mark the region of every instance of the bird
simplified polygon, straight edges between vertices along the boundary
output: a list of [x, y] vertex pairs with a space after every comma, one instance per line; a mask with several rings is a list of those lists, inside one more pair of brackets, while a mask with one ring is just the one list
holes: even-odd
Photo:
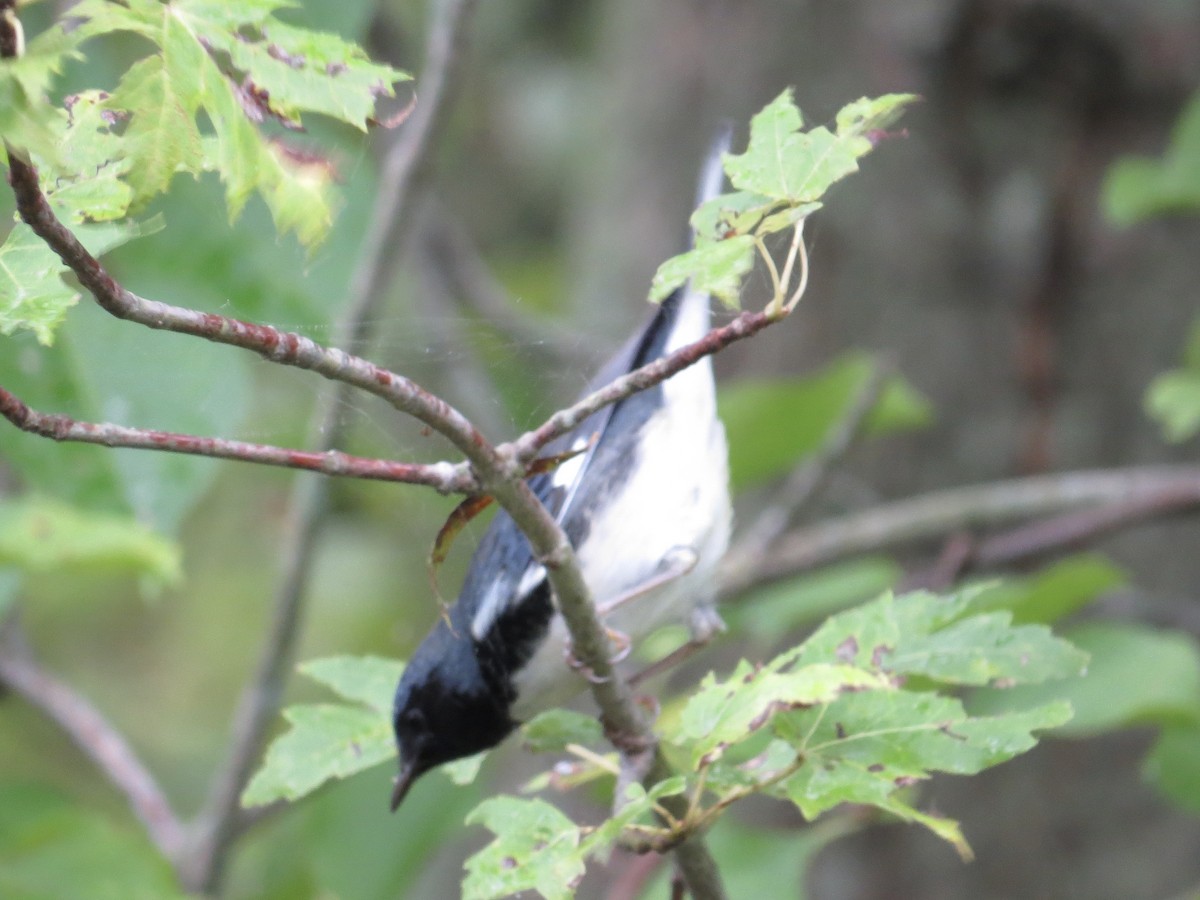
[[[546, 456], [566, 459], [555, 468], [530, 479], [531, 489], [565, 531], [605, 627], [627, 647], [665, 623], [686, 622], [698, 644], [724, 627], [715, 608], [715, 568], [729, 545], [732, 523], [726, 434], [717, 413], [711, 358], [706, 356], [665, 381], [597, 412], [543, 449]], [[570, 669], [569, 638], [543, 565], [536, 560], [526, 539], [503, 509], [496, 514], [471, 559], [458, 599], [417, 647], [402, 674], [393, 701], [393, 726], [400, 764], [390, 803], [395, 812], [417, 778], [439, 765], [493, 748], [533, 714], [567, 701], [586, 686], [586, 679]], [[711, 298], [687, 285], [672, 293], [594, 378], [588, 392], [701, 338], [711, 329]], [[728, 127], [714, 141], [701, 174], [696, 205], [719, 194], [723, 181], [722, 158], [729, 146]]]

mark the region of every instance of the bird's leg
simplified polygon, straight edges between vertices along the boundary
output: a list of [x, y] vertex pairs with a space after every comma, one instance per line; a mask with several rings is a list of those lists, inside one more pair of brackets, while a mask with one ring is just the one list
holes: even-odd
[[712, 604], [701, 604], [693, 610], [690, 623], [692, 639], [628, 678], [629, 686], [635, 686], [646, 680], [671, 669], [685, 661], [709, 643], [718, 634], [725, 630], [725, 624]]
[[[698, 562], [698, 553], [691, 546], [679, 546], [672, 549], [664, 556], [655, 574], [640, 584], [597, 607], [598, 615], [602, 620], [615, 610], [691, 572]], [[707, 643], [715, 633], [724, 629], [724, 624], [711, 606], [699, 607], [693, 612], [691, 624], [695, 649]], [[618, 650], [610, 661], [615, 664], [627, 658], [632, 649], [632, 640], [629, 635], [606, 626], [607, 635]], [[575, 656], [569, 640], [563, 654], [567, 665], [591, 682], [596, 683], [601, 679]], [[669, 665], [677, 664], [678, 660], [674, 660]]]
[[689, 546], [678, 546], [670, 550], [663, 558], [656, 573], [646, 580], [614, 598], [597, 607], [598, 614], [602, 619], [618, 608], [651, 592], [691, 572], [697, 564], [699, 556], [696, 550]]
[[[632, 640], [629, 635], [614, 629], [606, 627], [605, 631], [609, 639], [616, 647], [616, 652], [610, 659], [611, 663], [616, 664], [627, 658], [632, 649]], [[606, 680], [596, 675], [594, 671], [575, 656], [569, 638], [563, 652], [565, 661], [571, 669], [580, 673], [584, 678], [593, 683], [601, 683]]]

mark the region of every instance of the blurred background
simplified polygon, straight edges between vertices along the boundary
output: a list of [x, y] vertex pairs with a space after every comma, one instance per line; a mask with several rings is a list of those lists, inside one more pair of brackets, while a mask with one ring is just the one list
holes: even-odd
[[[807, 520], [945, 487], [1036, 473], [1195, 459], [1196, 440], [1168, 443], [1144, 407], [1145, 390], [1161, 372], [1181, 366], [1198, 306], [1200, 218], [1115, 183], [1114, 166], [1129, 156], [1170, 157], [1173, 131], [1200, 82], [1200, 7], [1188, 0], [578, 0], [481, 3], [470, 21], [449, 118], [405, 214], [414, 218], [368, 346], [355, 349], [443, 394], [496, 439], [511, 437], [576, 395], [594, 367], [641, 321], [655, 266], [682, 248], [698, 163], [717, 123], [732, 120], [743, 142], [749, 117], [789, 85], [810, 123], [828, 122], [842, 105], [863, 95], [913, 91], [924, 98], [856, 176], [834, 189], [808, 229], [812, 282], [793, 319], [718, 357], [722, 385], [840, 372], [871, 354], [905, 379], [911, 394], [889, 435], [854, 448]], [[1179, 732], [1171, 778], [1161, 778], [1163, 727], [1200, 722], [1200, 523], [1183, 516], [1121, 532], [1073, 558], [1092, 617], [1136, 621], [1172, 648], [1125, 675], [1147, 681], [1144, 701], [975, 779], [936, 779], [921, 804], [961, 820], [978, 858], [969, 865], [923, 830], [843, 816], [813, 830], [770, 804], [752, 805], [712, 837], [735, 895], [883, 900], [887, 898], [1176, 898], [1200, 896], [1200, 749], [1200, 729]], [[44, 573], [13, 583], [30, 643], [47, 666], [86, 693], [129, 737], [184, 814], [198, 808], [267, 626], [290, 484], [305, 474], [49, 443], [0, 429], [0, 489], [13, 494], [32, 487], [89, 507], [124, 508], [183, 542], [185, 579], [179, 587], [149, 592], [133, 577], [91, 570]], [[297, 141], [332, 150], [345, 200], [333, 236], [310, 256], [274, 231], [258, 200], [231, 226], [216, 183], [180, 180], [160, 206], [167, 228], [112, 255], [114, 271], [139, 295], [262, 321], [327, 341], [359, 256], [377, 183], [376, 162], [393, 134], [366, 139], [313, 122]], [[0, 348], [0, 371], [33, 405], [92, 419], [303, 446], [320, 379], [175, 335], [147, 334], [81, 304], [51, 352], [21, 337]], [[485, 836], [460, 824], [480, 796], [517, 787], [539, 763], [509, 745], [487, 762], [479, 786], [423, 783], [395, 818], [385, 812], [390, 767], [333, 786], [250, 833], [233, 859], [229, 897], [454, 897], [463, 859]], [[336, 482], [317, 548], [299, 660], [338, 652], [406, 657], [437, 615], [424, 561], [453, 500], [409, 486]], [[121, 853], [138, 853], [139, 833], [119, 798], [49, 723], [22, 703], [0, 697], [0, 782], [104, 815], [94, 826]], [[431, 13], [415, 1], [303, 2], [294, 19], [360, 39], [373, 55], [420, 74]], [[807, 577], [783, 622], [799, 636], [817, 614], [802, 601], [826, 577], [817, 607], [862, 599], [938, 557], [937, 542]], [[449, 448], [370, 398], [341, 408], [351, 451], [400, 459], [443, 459]], [[755, 625], [754, 598], [738, 602], [732, 637], [706, 655], [689, 676], [777, 646], [780, 632]], [[65, 82], [106, 86], [144, 48], [134, 40], [97, 43]], [[629, 858], [591, 873], [580, 896], [615, 898]], [[738, 521], [752, 521], [777, 471], [745, 476]], [[438, 577], [443, 591], [453, 593], [480, 527], [472, 528]], [[763, 426], [731, 435], [735, 454], [779, 438]], [[1051, 559], [1006, 574], [1037, 585]], [[326, 696], [297, 678], [288, 700]], [[1196, 185], [1200, 155], [1173, 159]], [[27, 13], [30, 32], [54, 10], [38, 3]]]

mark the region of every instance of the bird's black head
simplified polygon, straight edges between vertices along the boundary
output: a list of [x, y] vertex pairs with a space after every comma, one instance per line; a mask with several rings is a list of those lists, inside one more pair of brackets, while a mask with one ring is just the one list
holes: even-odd
[[438, 765], [479, 753], [500, 743], [516, 727], [509, 714], [509, 692], [490, 683], [480, 666], [471, 641], [451, 631], [445, 621], [439, 621], [434, 630], [413, 656], [399, 683], [394, 703], [393, 726], [400, 758], [400, 771], [392, 796], [391, 807], [394, 812], [417, 777]]

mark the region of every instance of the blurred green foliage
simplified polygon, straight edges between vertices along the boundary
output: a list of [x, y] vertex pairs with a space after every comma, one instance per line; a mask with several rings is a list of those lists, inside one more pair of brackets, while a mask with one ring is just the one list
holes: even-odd
[[[0, 522], [18, 522], [33, 504], [54, 503], [51, 521], [90, 522], [86, 564], [33, 573], [32, 560], [53, 547], [15, 542], [0, 568], [0, 613], [16, 602], [38, 653], [95, 701], [132, 740], [183, 812], [194, 812], [226, 740], [226, 721], [260, 642], [288, 475], [209, 461], [52, 443], [7, 429], [0, 450], [20, 486], [51, 500], [3, 500]], [[275, 373], [234, 351], [120, 325], [87, 306], [76, 308], [52, 258], [29, 258], [29, 237], [18, 230], [0, 255], [15, 277], [0, 283], [1, 330], [0, 383], [44, 411], [148, 427], [300, 444], [317, 379], [303, 373]], [[232, 225], [215, 173], [177, 179], [145, 212], [167, 226], [107, 255], [113, 271], [141, 294], [189, 307], [267, 321], [325, 339], [345, 293], [377, 181], [366, 143], [353, 128], [312, 123], [312, 138], [330, 146], [342, 180], [339, 224], [312, 254], [291, 238], [280, 240], [267, 202], [252, 198]], [[486, 783], [452, 788], [440, 783], [412, 793], [399, 820], [386, 814], [387, 766], [327, 787], [249, 834], [231, 866], [230, 898], [432, 897], [460, 876], [456, 862], [478, 847], [481, 832], [462, 828], [467, 813], [486, 794]], [[9, 696], [0, 701], [0, 896], [19, 898], [76, 897], [174, 897], [174, 879], [117, 796], [99, 783], [85, 758], [35, 713]], [[340, 486], [318, 555], [303, 659], [344, 651], [404, 654], [436, 614], [421, 561], [449, 501], [392, 486]], [[1087, 676], [1056, 685], [972, 691], [965, 706], [973, 714], [1068, 698], [1077, 705], [1078, 736], [1138, 725], [1159, 730], [1144, 772], [1178, 806], [1200, 814], [1200, 708], [1196, 641], [1182, 632], [1091, 622], [1066, 632], [1091, 655]], [[766, 485], [818, 448], [868, 378], [869, 360], [849, 357], [814, 379], [729, 385], [722, 393], [737, 488]], [[798, 577], [740, 602], [731, 615], [734, 637], [779, 645], [828, 614], [876, 595], [899, 577], [899, 564], [882, 558], [854, 561]], [[803, 896], [804, 870], [813, 852], [858, 824], [836, 814], [811, 828], [778, 832], [726, 815], [711, 832], [732, 896]], [[1099, 557], [1081, 557], [985, 589], [976, 600], [981, 610], [1009, 609], [1018, 624], [1058, 621], [1123, 583], [1124, 575]], [[1111, 176], [1108, 206], [1119, 221], [1195, 207], [1197, 101], [1192, 102], [1163, 161], [1132, 161]], [[36, 55], [31, 66], [0, 84], [0, 133], [29, 136], [55, 159], [54, 136], [76, 139], [78, 153], [100, 150], [102, 133], [45, 132], [28, 114], [31, 90], [55, 68]], [[145, 44], [116, 35], [87, 45], [86, 59], [65, 59], [59, 94], [100, 85], [111, 91], [130, 60], [147, 52]], [[1153, 387], [1148, 405], [1174, 440], [1196, 433], [1198, 339], [1193, 339], [1186, 364]], [[356, 446], [428, 454], [422, 439], [368, 406], [347, 410]], [[541, 307], [562, 304], [562, 264], [531, 253], [497, 266]], [[872, 415], [874, 436], [928, 422], [926, 402], [897, 378]], [[307, 5], [299, 17], [352, 38], [363, 34], [374, 3], [351, 0]], [[186, 582], [155, 607], [138, 603], [148, 571], [169, 581], [181, 546]], [[520, 365], [499, 391], [524, 412], [545, 408]], [[110, 183], [85, 200], [98, 219], [132, 201]], [[409, 331], [416, 287], [404, 282], [396, 290], [396, 333]], [[399, 335], [379, 350], [419, 369], [425, 351]], [[21, 8], [31, 36], [47, 23], [52, 3]], [[132, 235], [97, 225], [85, 242], [94, 250]], [[44, 286], [49, 306], [19, 295], [29, 282]], [[290, 700], [315, 700], [315, 689], [299, 680]], [[595, 733], [559, 723], [560, 733], [579, 741]], [[53, 192], [66, 204], [77, 186], [65, 180]], [[65, 313], [54, 347], [43, 346]], [[663, 895], [660, 880], [644, 896]]]
[[1170, 142], [1162, 158], [1129, 157], [1118, 160], [1107, 173], [1103, 196], [1107, 214], [1118, 225], [1128, 226], [1151, 218], [1169, 214], [1194, 213], [1200, 210], [1200, 91], [1194, 95], [1180, 116]]

